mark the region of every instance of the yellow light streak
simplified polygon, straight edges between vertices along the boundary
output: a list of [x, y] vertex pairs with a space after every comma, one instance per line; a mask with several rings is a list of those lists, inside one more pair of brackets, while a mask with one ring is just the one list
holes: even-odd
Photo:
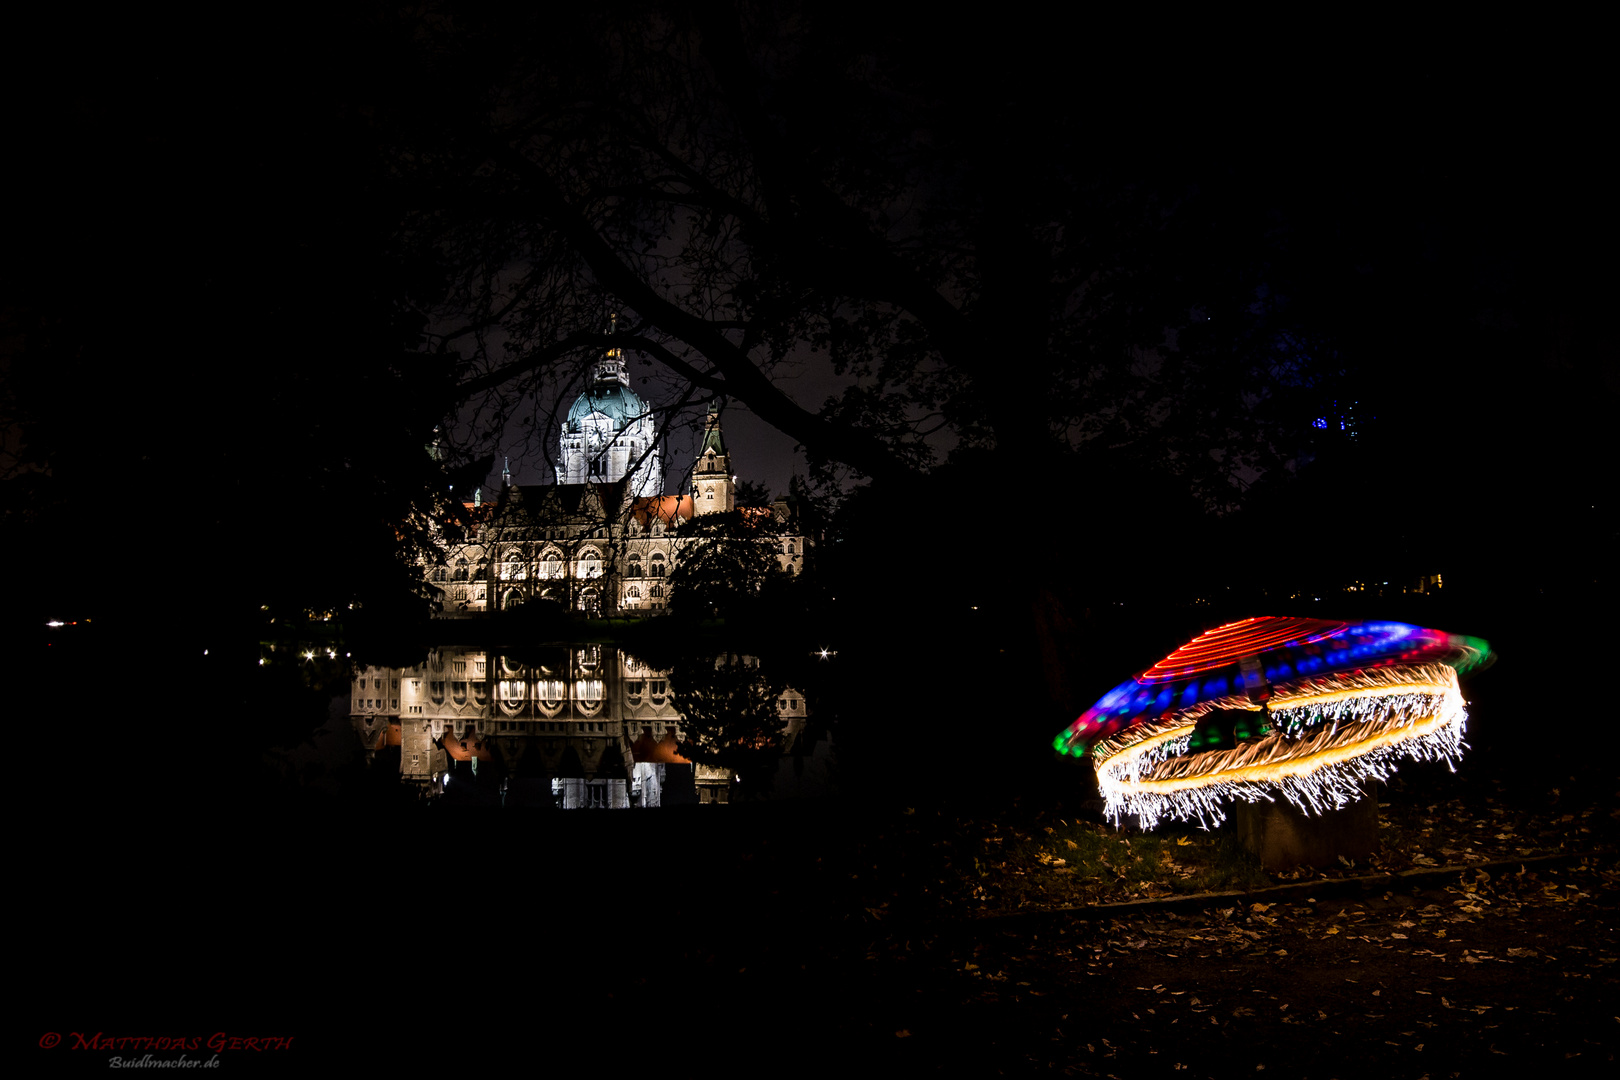
[[[1116, 760], [1147, 751], [1148, 742], [1138, 743], [1128, 751], [1105, 763], [1104, 784], [1139, 793], [1167, 793], [1205, 786], [1217, 778], [1222, 783], [1245, 782], [1279, 782], [1290, 777], [1303, 777], [1325, 766], [1343, 763], [1382, 747], [1387, 747], [1434, 732], [1454, 721], [1457, 712], [1448, 707], [1421, 719], [1391, 727], [1387, 727], [1368, 738], [1303, 756], [1236, 768], [1220, 768], [1186, 777], [1166, 780], [1120, 780], [1106, 774], [1117, 773], [1113, 767]], [[1193, 730], [1188, 727], [1166, 735], [1164, 739]], [[1128, 766], [1128, 759], [1119, 763], [1120, 769]], [[1157, 737], [1151, 743], [1164, 741]], [[1461, 706], [1460, 695], [1455, 704]]]
[[[1270, 735], [1221, 750], [1187, 753], [1165, 745], [1192, 733], [1199, 719], [1215, 709], [1257, 709], [1242, 696], [1200, 703], [1128, 732], [1124, 746], [1100, 742], [1096, 761], [1099, 783], [1112, 819], [1126, 812], [1137, 814], [1147, 828], [1164, 816], [1222, 819], [1218, 803], [1226, 798], [1269, 799], [1277, 792], [1300, 805], [1342, 804], [1354, 798], [1358, 778], [1386, 778], [1397, 758], [1451, 758], [1461, 751], [1466, 712], [1454, 668], [1443, 664], [1363, 670], [1277, 688], [1272, 719], [1280, 728]], [[1304, 734], [1285, 734], [1280, 727], [1300, 712], [1320, 719]]]

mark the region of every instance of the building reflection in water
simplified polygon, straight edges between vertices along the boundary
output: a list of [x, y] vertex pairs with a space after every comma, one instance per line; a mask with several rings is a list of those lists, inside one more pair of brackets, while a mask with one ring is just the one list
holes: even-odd
[[[502, 651], [460, 646], [432, 649], [422, 664], [406, 668], [366, 667], [354, 676], [349, 715], [372, 767], [390, 767], [397, 748], [400, 779], [432, 797], [448, 791], [452, 784], [470, 784], [497, 793], [501, 804], [524, 803], [569, 808], [648, 808], [681, 803], [728, 804], [739, 779], [725, 766], [692, 761], [680, 753], [682, 745], [705, 742], [678, 710], [668, 675], [609, 645], [550, 645]], [[800, 692], [787, 687], [775, 696], [774, 731], [759, 733], [781, 750], [773, 790], [778, 795], [824, 794], [830, 779], [830, 739], [807, 735], [807, 706]]]

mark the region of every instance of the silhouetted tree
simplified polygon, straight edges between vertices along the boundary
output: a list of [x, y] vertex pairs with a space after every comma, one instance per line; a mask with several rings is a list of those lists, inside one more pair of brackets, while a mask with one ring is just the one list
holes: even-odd
[[[664, 378], [669, 402], [737, 398], [824, 463], [839, 463], [871, 478], [905, 480], [934, 461], [934, 433], [966, 450], [993, 450], [1012, 465], [1004, 481], [1033, 496], [1085, 469], [1168, 469], [1214, 504], [1235, 496], [1228, 477], [1276, 458], [1276, 406], [1311, 389], [1303, 352], [1267, 329], [1278, 298], [1264, 292], [1257, 209], [1176, 169], [1144, 183], [1145, 166], [1124, 153], [1090, 157], [1071, 133], [1095, 130], [1093, 103], [1072, 85], [1072, 65], [1048, 66], [1025, 33], [1005, 63], [985, 62], [998, 43], [866, 14], [854, 24], [832, 6], [696, 5], [488, 18], [446, 4], [453, 17], [410, 26], [417, 48], [392, 75], [414, 89], [376, 112], [414, 194], [405, 236], [445, 254], [450, 283], [435, 347], [467, 357], [459, 391], [478, 405], [481, 431], [524, 413], [527, 400], [564, 401], [605, 338], [597, 331], [604, 308], [624, 313], [616, 343], [655, 366], [643, 378]], [[798, 401], [776, 374], [814, 358], [839, 391], [826, 401]]]
[[14, 196], [29, 208], [0, 255], [0, 427], [0, 519], [5, 549], [28, 567], [13, 595], [13, 611], [127, 615], [203, 626], [349, 610], [352, 603], [387, 621], [425, 611], [414, 566], [437, 521], [452, 517], [451, 474], [427, 452], [434, 428], [453, 406], [456, 373], [448, 358], [419, 351], [426, 319], [413, 300], [442, 290], [431, 265], [385, 250], [395, 215], [384, 208], [374, 144], [348, 103], [352, 71], [335, 62], [354, 25], [335, 23], [324, 45], [274, 20], [249, 32], [224, 15], [217, 32], [241, 40], [228, 57], [186, 47], [194, 32], [166, 18], [31, 33], [44, 71], [70, 64], [81, 73], [68, 87], [29, 76], [8, 88], [18, 145], [30, 148]]
[[770, 506], [772, 501], [769, 487], [763, 483], [741, 480], [735, 486], [734, 500], [737, 507], [754, 507], [761, 508]]
[[669, 610], [682, 619], [729, 618], [753, 612], [768, 578], [777, 572], [781, 530], [768, 513], [754, 508], [741, 508], [734, 511], [699, 515], [683, 526], [676, 544], [674, 564], [667, 581], [670, 589]]
[[673, 704], [683, 717], [686, 734], [681, 753], [691, 759], [753, 773], [758, 777], [774, 773], [776, 759], [781, 755], [783, 721], [776, 707], [785, 686], [758, 657], [734, 653], [713, 654], [694, 651], [683, 653], [669, 673]]

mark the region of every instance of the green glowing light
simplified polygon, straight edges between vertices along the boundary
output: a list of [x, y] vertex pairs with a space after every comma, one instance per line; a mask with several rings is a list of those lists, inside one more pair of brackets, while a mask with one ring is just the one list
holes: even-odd
[[1470, 652], [1453, 665], [1460, 675], [1489, 666], [1495, 659], [1487, 640], [1469, 635], [1456, 635], [1462, 639], [1464, 647]]

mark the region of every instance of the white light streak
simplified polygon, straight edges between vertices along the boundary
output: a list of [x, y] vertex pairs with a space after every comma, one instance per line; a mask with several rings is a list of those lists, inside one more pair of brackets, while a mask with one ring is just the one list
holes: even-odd
[[1445, 760], [1453, 769], [1463, 750], [1467, 715], [1454, 670], [1442, 664], [1400, 669], [1382, 669], [1280, 689], [1272, 719], [1276, 732], [1225, 750], [1188, 753], [1194, 723], [1213, 708], [1243, 707], [1235, 701], [1207, 702], [1135, 732], [1134, 740], [1105, 740], [1098, 748], [1097, 768], [1107, 818], [1116, 824], [1133, 815], [1146, 830], [1166, 819], [1196, 821], [1205, 829], [1224, 820], [1223, 804], [1232, 799], [1275, 801], [1278, 793], [1305, 813], [1318, 814], [1356, 802], [1368, 780], [1387, 781], [1402, 760]]

